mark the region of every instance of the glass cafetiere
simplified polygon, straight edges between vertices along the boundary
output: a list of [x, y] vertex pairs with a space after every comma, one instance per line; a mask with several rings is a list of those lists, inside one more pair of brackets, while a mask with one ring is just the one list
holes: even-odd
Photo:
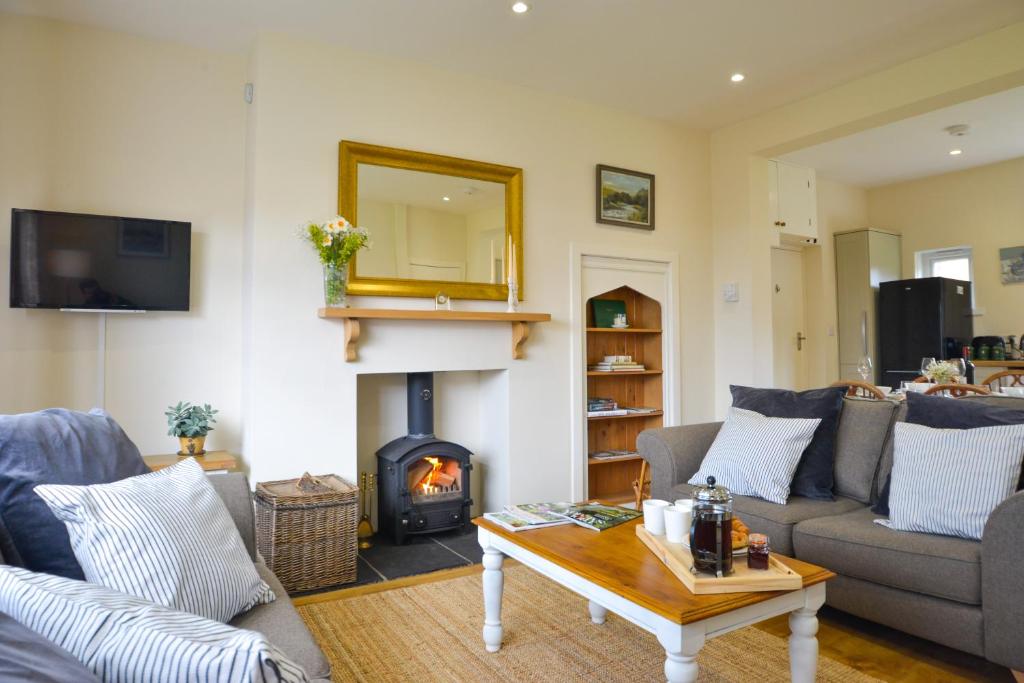
[[709, 573], [722, 577], [731, 574], [733, 570], [732, 537], [733, 499], [728, 489], [723, 486], [716, 486], [714, 476], [708, 476], [706, 486], [697, 486], [692, 493], [692, 522], [690, 534], [690, 549], [694, 563], [693, 571]]

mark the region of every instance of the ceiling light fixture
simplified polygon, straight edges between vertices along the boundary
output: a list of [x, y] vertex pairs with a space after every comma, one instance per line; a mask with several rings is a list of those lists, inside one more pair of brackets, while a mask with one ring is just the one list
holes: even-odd
[[950, 150], [949, 154], [952, 156], [958, 156], [962, 154], [964, 150], [957, 148]]
[[443, 201], [448, 202], [450, 201], [450, 197], [448, 196], [443, 196], [442, 199]]
[[729, 78], [733, 83], [737, 83], [741, 82], [745, 80], [745, 75], [741, 73], [735, 73]]
[[513, 12], [520, 14], [526, 13], [530, 10], [530, 6], [526, 2], [518, 1], [513, 4], [512, 7]]

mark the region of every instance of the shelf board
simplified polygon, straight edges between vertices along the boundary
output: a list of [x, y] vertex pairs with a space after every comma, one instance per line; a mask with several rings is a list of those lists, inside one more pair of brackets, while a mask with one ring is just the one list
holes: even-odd
[[632, 490], [607, 494], [603, 494], [596, 496], [591, 496], [591, 498], [597, 498], [603, 503], [611, 505], [622, 505], [626, 503], [635, 503], [636, 496]]
[[592, 371], [587, 371], [587, 376], [600, 376], [604, 377], [611, 376], [641, 376], [660, 375], [664, 372], [660, 370], [644, 370], [642, 371], [620, 371], [616, 372]]
[[632, 419], [651, 417], [661, 416], [665, 413], [661, 410], [644, 413], [631, 413], [624, 415], [587, 417], [588, 422], [593, 421], [609, 420]]
[[512, 359], [522, 358], [523, 354], [521, 347], [529, 335], [529, 323], [551, 321], [551, 315], [547, 313], [471, 311], [395, 309], [347, 308], [322, 308], [317, 311], [320, 318], [342, 320], [344, 324], [345, 361], [353, 361], [357, 360], [357, 344], [360, 334], [360, 321], [367, 319], [488, 322], [510, 323], [512, 334]]
[[591, 333], [633, 334], [660, 334], [663, 330], [659, 328], [614, 328], [592, 327], [586, 328], [586, 332]]
[[588, 465], [606, 465], [614, 463], [627, 463], [639, 461], [643, 458], [638, 455], [612, 459], [597, 459], [588, 457]]

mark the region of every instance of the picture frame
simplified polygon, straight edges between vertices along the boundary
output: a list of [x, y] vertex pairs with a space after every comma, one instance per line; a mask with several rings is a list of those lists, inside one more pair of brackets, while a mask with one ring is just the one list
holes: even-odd
[[655, 230], [655, 175], [601, 164], [596, 166], [596, 223], [646, 230]]
[[999, 250], [1000, 260], [1000, 271], [1002, 284], [1024, 283], [1024, 246], [1002, 248]]

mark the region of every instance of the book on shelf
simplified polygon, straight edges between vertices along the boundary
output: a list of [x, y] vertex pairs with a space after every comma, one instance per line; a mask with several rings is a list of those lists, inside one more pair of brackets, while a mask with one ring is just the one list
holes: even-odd
[[630, 414], [649, 414], [657, 412], [661, 409], [649, 407], [633, 407], [623, 406], [621, 409], [626, 411]]
[[613, 460], [631, 458], [639, 455], [638, 451], [630, 450], [605, 450], [601, 451], [597, 451], [589, 454], [589, 457], [598, 460]]
[[612, 506], [596, 503], [588, 503], [569, 507], [563, 514], [576, 524], [597, 531], [602, 531], [635, 519], [641, 516], [643, 512], [618, 506]]
[[600, 398], [588, 398], [587, 403], [587, 407], [588, 411], [599, 410], [615, 410], [619, 408], [618, 404], [614, 399]]
[[611, 417], [624, 416], [628, 414], [628, 411], [624, 409], [616, 409], [612, 410], [588, 410], [587, 417]]

